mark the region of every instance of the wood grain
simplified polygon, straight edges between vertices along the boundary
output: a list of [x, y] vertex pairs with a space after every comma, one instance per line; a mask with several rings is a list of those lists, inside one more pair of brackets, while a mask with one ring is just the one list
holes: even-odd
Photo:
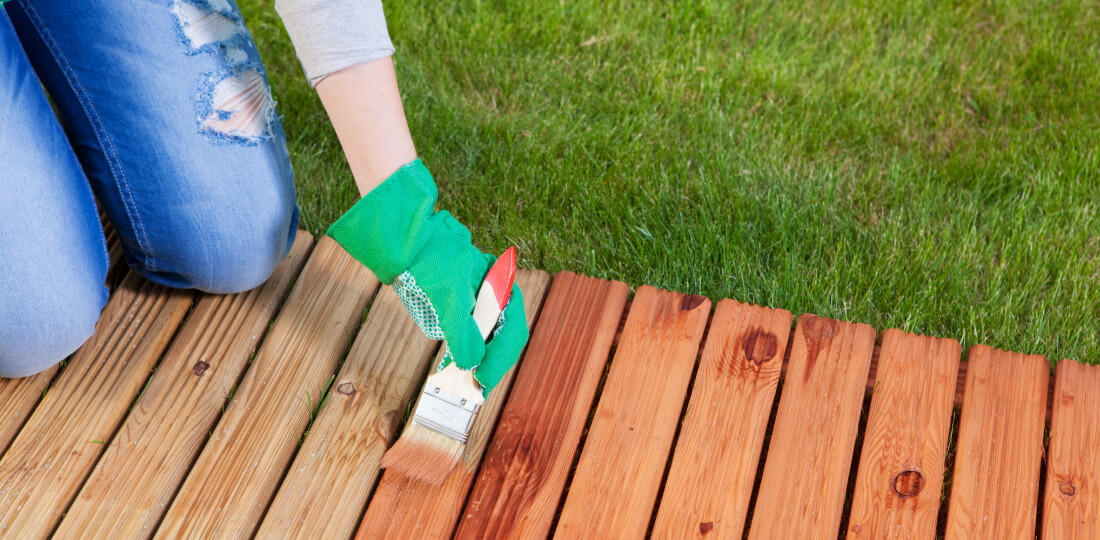
[[204, 295], [200, 297], [149, 383], [71, 506], [55, 534], [60, 538], [89, 537], [146, 538], [151, 536], [172, 498], [208, 436], [228, 395], [294, 279], [300, 271], [313, 244], [312, 235], [300, 230], [291, 251], [262, 286], [247, 292], [230, 295]]
[[[964, 360], [959, 363], [959, 368], [957, 374], [955, 388], [954, 404], [961, 407], [963, 401], [967, 371], [967, 362]], [[876, 346], [867, 383], [866, 390], [867, 394], [872, 394], [876, 383], [876, 374], [879, 352], [878, 353], [879, 346]], [[1052, 404], [1054, 392], [1054, 381], [1052, 377], [1048, 384], [1048, 398], [1045, 410], [1046, 419], [1049, 421], [1051, 417]]]
[[868, 325], [850, 323], [804, 314], [798, 318], [790, 359], [767, 455], [749, 536], [753, 538], [835, 538], [838, 533], [867, 377], [875, 339], [875, 330]]
[[689, 537], [738, 538], [742, 535], [762, 446], [792, 325], [791, 312], [749, 305], [730, 300], [718, 302], [709, 332], [653, 530], [653, 538], [685, 538]]
[[380, 284], [374, 275], [326, 235], [319, 242], [269, 333], [155, 534], [160, 538], [183, 538], [240, 537], [252, 534], [276, 489], [328, 381], [332, 378], [368, 303]]
[[996, 350], [984, 345], [976, 345], [969, 350], [966, 388], [960, 423], [946, 533], [946, 538], [1034, 538], [1039, 477], [1043, 450], [1044, 414], [1050, 365], [1044, 357]]
[[1055, 377], [1054, 406], [1051, 424], [1043, 518], [1043, 538], [1100, 538], [1100, 422], [1100, 366], [1087, 366], [1072, 360], [1063, 360], [1057, 365]]
[[642, 538], [646, 533], [685, 400], [700, 343], [710, 311], [710, 300], [700, 296], [690, 296], [641, 286], [634, 297], [621, 340], [610, 369], [554, 535], [561, 538]]
[[[383, 474], [356, 534], [356, 538], [384, 538], [437, 539], [450, 538], [469, 491], [515, 374], [514, 368], [498, 384], [479, 413], [467, 443], [462, 462], [454, 469], [440, 487], [410, 480], [407, 476], [387, 472]], [[538, 319], [541, 326], [540, 308], [550, 279], [549, 275], [541, 271], [519, 271], [516, 278], [524, 294], [526, 316], [529, 326]], [[519, 365], [521, 370], [526, 360], [522, 359]]]
[[556, 278], [491, 445], [459, 524], [455, 538], [544, 538], [549, 532], [598, 385], [608, 358], [612, 341], [629, 293], [626, 284], [561, 273]]
[[56, 379], [0, 461], [0, 508], [0, 536], [17, 536], [21, 538], [40, 538], [49, 535], [115, 432], [191, 304], [193, 293], [165, 288], [146, 281], [131, 272], [108, 302], [91, 339], [77, 351]]
[[391, 288], [385, 286], [378, 296], [320, 412], [258, 530], [259, 538], [313, 537], [318, 538], [348, 538], [354, 533], [369, 494], [379, 475], [378, 464], [382, 454], [395, 440], [404, 413], [421, 386], [439, 342], [425, 337]]
[[944, 469], [961, 347], [955, 340], [907, 334], [899, 330], [884, 331], [877, 376], [866, 428], [847, 533], [848, 538], [935, 538]]
[[33, 376], [13, 379], [5, 378], [0, 378], [0, 455], [6, 450], [39, 402], [50, 382], [59, 370], [58, 365], [54, 365], [44, 371]]

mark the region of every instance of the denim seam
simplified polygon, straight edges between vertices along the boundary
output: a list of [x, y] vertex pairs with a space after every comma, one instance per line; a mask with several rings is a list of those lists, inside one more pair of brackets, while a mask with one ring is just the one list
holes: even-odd
[[143, 252], [143, 265], [147, 271], [155, 271], [154, 265], [150, 264], [153, 259], [151, 255], [151, 245], [148, 240], [147, 233], [141, 220], [120, 160], [114, 146], [98, 112], [88, 96], [88, 92], [77, 77], [67, 58], [57, 45], [49, 29], [31, 4], [25, 1], [22, 6], [49, 50], [54, 56], [55, 62], [64, 63], [62, 70], [70, 87], [76, 94], [82, 108], [93, 126], [93, 130], [99, 143], [110, 156], [107, 161], [121, 196], [125, 187], [124, 207], [132, 225], [136, 225], [144, 239], [144, 246], [141, 238], [134, 236]]

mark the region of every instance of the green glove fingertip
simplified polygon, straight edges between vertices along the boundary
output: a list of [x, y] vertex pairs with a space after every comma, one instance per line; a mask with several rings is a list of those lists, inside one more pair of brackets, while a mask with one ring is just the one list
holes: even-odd
[[518, 285], [514, 283], [510, 299], [502, 315], [504, 323], [486, 346], [484, 359], [475, 371], [475, 376], [483, 387], [483, 393], [487, 398], [489, 393], [518, 362], [520, 355], [528, 340], [529, 334], [522, 291]]

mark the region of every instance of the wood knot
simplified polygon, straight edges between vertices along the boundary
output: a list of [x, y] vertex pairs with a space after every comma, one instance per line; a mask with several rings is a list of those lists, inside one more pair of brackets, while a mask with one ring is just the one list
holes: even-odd
[[689, 295], [684, 297], [681, 302], [681, 309], [685, 311], [693, 310], [701, 305], [706, 299], [706, 297], [699, 295]]
[[210, 364], [204, 361], [200, 360], [194, 364], [192, 372], [196, 376], [202, 376], [205, 372], [210, 366]]
[[714, 527], [714, 523], [709, 521], [707, 522], [701, 522], [699, 525], [700, 534], [705, 535], [712, 531]]
[[920, 472], [913, 470], [899, 472], [893, 479], [893, 487], [898, 496], [902, 498], [909, 498], [918, 495], [924, 486], [924, 479]]
[[1075, 496], [1076, 489], [1072, 482], [1064, 482], [1059, 485], [1059, 492], [1067, 497], [1071, 498]]
[[828, 339], [834, 336], [837, 324], [834, 320], [811, 315], [804, 319], [804, 335], [808, 338], [820, 340], [823, 339]]
[[742, 351], [747, 359], [758, 365], [762, 364], [774, 358], [778, 351], [778, 343], [775, 335], [760, 329], [754, 329], [748, 333], [742, 341]]
[[862, 526], [858, 524], [856, 524], [851, 528], [851, 532], [855, 534], [861, 534], [863, 531]]
[[337, 393], [348, 396], [354, 394], [355, 390], [354, 385], [350, 382], [345, 382], [338, 385], [337, 389]]

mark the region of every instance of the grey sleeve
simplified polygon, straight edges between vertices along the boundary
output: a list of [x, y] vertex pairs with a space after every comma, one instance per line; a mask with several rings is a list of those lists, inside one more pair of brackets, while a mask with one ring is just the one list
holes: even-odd
[[386, 57], [395, 53], [389, 36], [382, 7], [381, 0], [275, 0], [275, 6], [289, 34], [309, 83], [314, 86], [327, 75], [348, 67]]

